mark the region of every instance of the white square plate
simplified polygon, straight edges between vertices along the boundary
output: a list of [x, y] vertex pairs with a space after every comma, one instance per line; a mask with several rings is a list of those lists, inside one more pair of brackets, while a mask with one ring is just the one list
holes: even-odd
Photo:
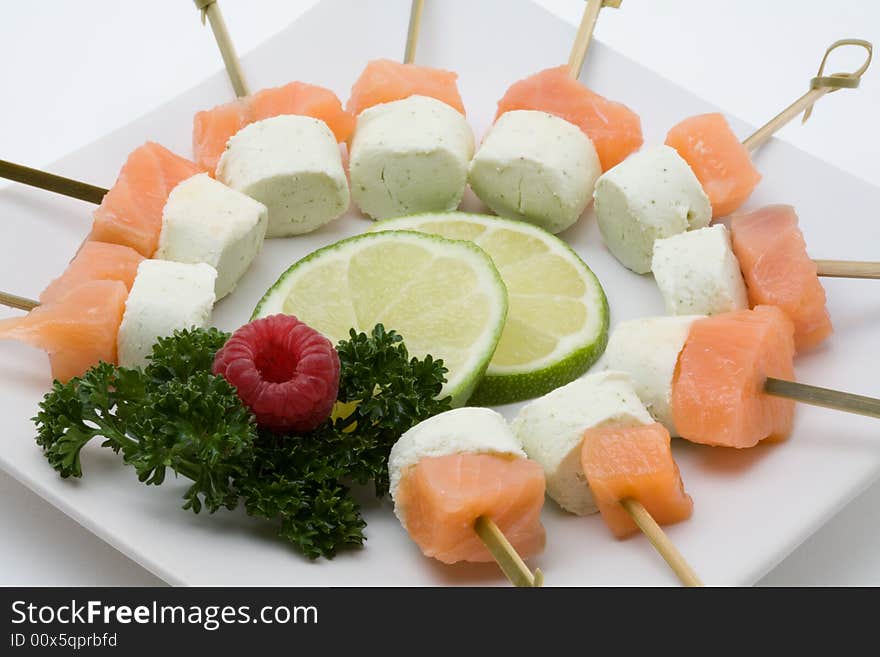
[[[309, 562], [275, 537], [271, 523], [249, 518], [241, 511], [198, 515], [180, 510], [184, 480], [146, 488], [112, 452], [91, 445], [84, 454], [84, 479], [63, 481], [51, 470], [33, 441], [31, 417], [48, 386], [49, 370], [44, 354], [14, 343], [0, 343], [0, 466], [84, 526], [168, 582], [195, 585], [493, 585], [506, 583], [494, 565], [448, 567], [423, 557], [390, 512], [390, 503], [364, 498], [368, 540], [364, 549], [345, 553], [330, 561]], [[696, 511], [690, 521], [668, 528], [669, 535], [709, 585], [752, 584], [872, 481], [880, 471], [880, 437], [872, 420], [825, 410], [800, 407], [793, 438], [783, 444], [740, 451], [700, 447], [677, 441], [673, 448]], [[457, 70], [469, 118], [479, 137], [493, 118], [496, 101], [512, 81], [566, 60], [574, 29], [528, 0], [449, 0], [427, 4], [419, 47], [419, 63]], [[243, 59], [252, 89], [300, 80], [331, 87], [344, 99], [367, 59], [402, 56], [409, 0], [367, 3], [356, 0], [326, 0]], [[795, 204], [814, 257], [874, 259], [879, 233], [873, 215], [880, 202], [879, 190], [776, 140], [762, 149], [755, 159], [765, 177], [747, 207], [779, 202]], [[0, 288], [33, 297], [60, 272], [90, 227], [90, 206], [20, 186], [9, 186], [0, 196], [3, 238], [0, 242]], [[643, 537], [615, 541], [598, 516], [583, 519], [560, 512], [551, 501], [544, 509], [549, 547], [531, 563], [544, 569], [547, 585], [676, 584], [674, 577]], [[819, 350], [798, 359], [798, 375], [803, 381], [870, 394], [877, 392], [877, 326], [880, 321], [880, 287], [872, 281], [825, 280], [836, 334]], [[149, 138], [182, 154], [189, 155], [193, 112], [230, 99], [226, 77], [220, 73], [159, 109], [56, 163], [54, 171], [109, 187], [129, 151]], [[596, 42], [581, 78], [599, 93], [629, 105], [641, 115], [647, 144], [662, 140], [666, 130], [683, 117], [717, 109]], [[287, 266], [315, 248], [365, 229], [368, 221], [353, 213], [309, 236], [271, 241], [233, 294], [216, 306], [215, 324], [230, 331], [246, 321], [259, 297]], [[563, 235], [598, 274], [611, 302], [612, 322], [664, 312], [653, 279], [628, 273], [604, 248], [591, 210]], [[746, 136], [748, 127], [733, 119], [734, 130]], [[500, 409], [511, 418], [517, 405]], [[465, 207], [480, 208], [471, 196]]]

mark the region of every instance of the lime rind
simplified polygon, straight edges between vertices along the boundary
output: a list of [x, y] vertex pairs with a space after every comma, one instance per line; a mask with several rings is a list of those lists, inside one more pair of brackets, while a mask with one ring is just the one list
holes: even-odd
[[[343, 262], [372, 243], [411, 244], [423, 247], [438, 257], [449, 257], [467, 262], [477, 275], [479, 284], [478, 289], [486, 292], [490, 301], [487, 310], [488, 316], [486, 326], [475, 342], [468, 347], [466, 361], [459, 367], [447, 374], [447, 383], [439, 396], [451, 396], [453, 406], [463, 406], [483, 378], [502, 333], [508, 310], [507, 290], [493, 260], [479, 247], [471, 241], [452, 240], [418, 231], [395, 230], [378, 233], [370, 232], [341, 240], [312, 252], [289, 267], [267, 291], [255, 307], [251, 319], [289, 311], [287, 305], [291, 291], [303, 275], [320, 265], [336, 260]], [[429, 350], [421, 354], [407, 342], [406, 332], [384, 321], [387, 329], [399, 330], [412, 355], [424, 356], [429, 353], [436, 358], [443, 358], [444, 354]], [[339, 335], [326, 335], [332, 342], [347, 338], [349, 328], [369, 332], [373, 326], [355, 326], [338, 329]], [[425, 340], [421, 337], [412, 343]], [[380, 315], [376, 321], [384, 319]]]
[[[379, 221], [370, 232], [393, 230], [420, 230], [426, 224], [447, 221], [468, 222], [483, 227], [484, 231], [470, 237], [477, 245], [494, 230], [507, 229], [538, 240], [553, 254], [559, 256], [576, 270], [584, 285], [584, 292], [579, 298], [588, 312], [587, 320], [580, 330], [557, 338], [557, 344], [551, 353], [522, 365], [506, 366], [491, 361], [486, 372], [470, 400], [471, 404], [492, 405], [510, 403], [539, 396], [575, 379], [587, 371], [601, 356], [607, 344], [609, 325], [609, 305], [603, 289], [595, 274], [568, 244], [554, 235], [534, 225], [490, 215], [454, 212], [450, 213], [428, 213]], [[513, 286], [508, 284], [511, 303], [519, 296]], [[499, 267], [503, 279], [505, 267]], [[492, 256], [491, 249], [486, 250]]]

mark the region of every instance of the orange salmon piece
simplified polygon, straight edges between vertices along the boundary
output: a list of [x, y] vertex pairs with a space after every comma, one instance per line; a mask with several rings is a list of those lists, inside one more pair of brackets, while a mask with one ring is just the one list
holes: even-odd
[[595, 93], [570, 76], [566, 65], [542, 71], [513, 84], [498, 103], [496, 121], [503, 113], [514, 110], [539, 110], [558, 116], [577, 126], [590, 138], [597, 152], [604, 172], [619, 163], [643, 144], [640, 117], [625, 105], [611, 101]]
[[44, 304], [58, 300], [80, 285], [95, 280], [113, 280], [121, 282], [130, 290], [137, 272], [137, 267], [145, 258], [132, 248], [121, 245], [88, 240], [82, 246], [61, 276], [52, 281], [40, 295], [40, 302]]
[[253, 95], [250, 100], [252, 122], [281, 115], [296, 115], [309, 116], [324, 121], [334, 134], [338, 142], [345, 142], [354, 130], [355, 120], [352, 114], [343, 109], [340, 99], [330, 90], [319, 86], [298, 82], [291, 82], [284, 86], [265, 89]]
[[692, 515], [693, 501], [685, 491], [678, 467], [672, 455], [670, 434], [661, 423], [628, 427], [612, 426], [589, 429], [585, 432], [581, 453], [582, 466], [595, 500], [603, 519], [617, 538], [623, 538], [638, 531], [638, 527], [620, 503], [624, 499], [633, 499], [641, 503], [659, 524], [670, 524], [686, 520]]
[[449, 564], [461, 561], [489, 562], [493, 559], [473, 528], [478, 517], [487, 516], [496, 523], [521, 556], [526, 557], [539, 553], [545, 546], [545, 531], [540, 521], [540, 512], [544, 502], [545, 481], [542, 468], [535, 462], [525, 459], [493, 454], [462, 453], [444, 456], [423, 458], [405, 473], [398, 488], [396, 503], [410, 535], [425, 555]]
[[217, 106], [212, 109], [198, 112], [194, 115], [193, 136], [193, 153], [196, 163], [205, 170], [213, 174], [230, 138], [252, 121], [250, 107], [247, 99], [238, 99], [231, 102]]
[[465, 109], [457, 85], [457, 74], [446, 70], [410, 64], [404, 64], [387, 59], [371, 60], [353, 86], [346, 108], [355, 116], [367, 108], [380, 104], [404, 99], [414, 95], [419, 95], [434, 98], [451, 106], [464, 115]]
[[668, 132], [665, 143], [676, 150], [692, 169], [710, 200], [713, 210], [713, 217], [725, 216], [739, 208], [750, 195], [761, 179], [761, 175], [753, 165], [749, 152], [733, 132], [725, 118], [720, 113], [708, 113], [687, 118], [676, 125]]
[[793, 207], [785, 205], [774, 205], [732, 217], [730, 221], [733, 249], [740, 263], [752, 305], [775, 305], [782, 309], [794, 324], [796, 349], [803, 350], [818, 345], [834, 331], [826, 305], [826, 293], [817, 275], [817, 267], [807, 253], [804, 237], [798, 226], [798, 219]]
[[178, 183], [200, 172], [196, 164], [177, 155], [157, 143], [148, 142], [133, 151], [123, 166], [117, 180], [94, 213], [94, 220], [90, 240], [114, 243], [131, 247], [147, 258], [151, 257], [157, 248], [162, 225], [163, 210], [169, 194]]
[[100, 280], [83, 283], [61, 298], [37, 307], [24, 316], [0, 320], [0, 339], [16, 340], [40, 348], [48, 353], [53, 377], [63, 383], [76, 376], [81, 376], [91, 367], [102, 361], [116, 364], [117, 356], [117, 334], [124, 310], [128, 291], [124, 283], [113, 280]]
[[790, 319], [776, 306], [757, 306], [753, 309], [722, 314], [695, 321], [679, 357], [673, 379], [672, 400], [673, 421], [682, 437], [692, 442], [710, 445], [743, 448], [752, 447], [764, 439], [781, 440], [790, 436], [793, 423], [794, 401], [766, 394], [763, 389], [766, 377], [794, 380], [794, 328]]

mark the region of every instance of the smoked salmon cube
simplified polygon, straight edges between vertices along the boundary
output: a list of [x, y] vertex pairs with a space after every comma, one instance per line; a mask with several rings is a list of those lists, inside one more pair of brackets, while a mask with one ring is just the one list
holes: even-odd
[[754, 166], [748, 151], [731, 129], [725, 118], [720, 113], [708, 113], [687, 118], [676, 125], [668, 132], [665, 144], [674, 148], [689, 165], [700, 182], [711, 203], [714, 217], [726, 216], [740, 207], [761, 179], [761, 175]]
[[826, 306], [826, 293], [817, 275], [817, 267], [807, 253], [804, 237], [798, 226], [798, 219], [793, 207], [785, 205], [776, 205], [733, 216], [730, 221], [733, 249], [739, 261], [748, 290], [751, 305], [775, 305], [788, 315], [794, 325], [796, 348], [800, 350], [818, 345], [832, 333], [832, 325]]
[[193, 134], [193, 158], [199, 166], [213, 175], [230, 138], [253, 120], [249, 103], [247, 98], [243, 98], [205, 110], [196, 113], [194, 117]]
[[346, 107], [355, 117], [366, 109], [376, 105], [404, 99], [416, 95], [427, 96], [448, 104], [464, 115], [465, 108], [457, 86], [457, 74], [446, 70], [410, 64], [404, 64], [387, 59], [371, 60], [353, 86]]
[[539, 519], [544, 500], [545, 482], [542, 467], [533, 461], [508, 455], [481, 453], [458, 453], [448, 455], [423, 458], [403, 474], [395, 498], [398, 513], [410, 535], [425, 555], [447, 563], [463, 561], [489, 562], [494, 560], [473, 529], [479, 516], [486, 516], [495, 522], [521, 556], [527, 557], [543, 551], [546, 533]]
[[40, 302], [45, 304], [59, 299], [81, 284], [96, 280], [113, 280], [121, 282], [130, 290], [137, 272], [137, 267], [145, 258], [132, 248], [123, 245], [87, 240], [68, 265], [63, 274], [51, 282], [40, 295]]
[[692, 515], [693, 501], [685, 491], [678, 467], [671, 453], [670, 436], [663, 424], [655, 423], [647, 425], [619, 426], [610, 425], [586, 430], [580, 455], [584, 472], [603, 519], [617, 538], [623, 538], [639, 530], [621, 503], [624, 499], [639, 501], [659, 524], [671, 524], [688, 519]]
[[722, 314], [694, 321], [680, 355], [673, 380], [672, 411], [675, 426], [682, 437], [692, 442], [710, 445], [743, 448], [752, 447], [764, 439], [781, 440], [789, 436], [792, 428], [794, 411], [794, 401], [765, 394], [764, 386], [767, 377], [794, 380], [793, 360], [795, 352], [793, 323], [781, 310], [774, 306], [758, 306], [753, 309]]
[[158, 245], [162, 224], [163, 209], [169, 194], [178, 183], [200, 172], [196, 164], [177, 155], [157, 143], [148, 142], [133, 151], [123, 166], [116, 181], [93, 214], [94, 220], [90, 239], [129, 246], [145, 257], [152, 257]]
[[34, 309], [24, 316], [0, 320], [0, 339], [16, 340], [42, 349], [48, 353], [53, 377], [63, 383], [76, 376], [81, 376], [91, 367], [101, 362], [117, 363], [117, 334], [124, 310], [128, 291], [124, 283], [116, 280], [99, 280], [84, 283], [72, 289], [68, 294]]
[[644, 143], [639, 116], [625, 105], [611, 101], [595, 93], [570, 76], [566, 65], [542, 71], [513, 84], [498, 103], [496, 120], [506, 112], [514, 110], [539, 110], [558, 116], [579, 127], [592, 141], [600, 160], [602, 170], [606, 171], [622, 161]]
[[351, 113], [343, 109], [340, 99], [331, 90], [315, 85], [298, 82], [292, 82], [282, 86], [265, 89], [254, 94], [250, 99], [251, 121], [258, 121], [282, 115], [296, 115], [312, 117], [324, 121], [333, 133], [338, 142], [345, 142], [354, 130], [355, 118]]

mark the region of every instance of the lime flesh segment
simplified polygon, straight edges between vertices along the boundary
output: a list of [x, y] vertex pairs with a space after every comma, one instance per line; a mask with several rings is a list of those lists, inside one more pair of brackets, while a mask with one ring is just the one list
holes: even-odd
[[256, 307], [252, 319], [279, 313], [292, 314], [336, 343], [349, 337], [350, 328], [367, 333], [378, 323], [398, 332], [412, 355], [421, 357], [429, 355], [442, 360], [448, 369], [447, 382], [439, 396], [451, 395], [454, 406], [464, 405], [485, 372], [502, 334], [508, 307], [506, 288], [490, 257], [472, 242], [446, 239], [420, 232], [389, 231], [364, 234], [337, 242], [312, 253], [290, 267], [267, 292]]
[[539, 396], [575, 379], [589, 369], [604, 351], [608, 339], [609, 309], [604, 291], [592, 271], [566, 243], [550, 233], [530, 224], [486, 215], [462, 213], [438, 213], [390, 219], [375, 224], [371, 231], [413, 230], [451, 238], [472, 240], [492, 258], [508, 290], [509, 306], [508, 318], [492, 360], [471, 399], [471, 403], [488, 405], [508, 403]]

